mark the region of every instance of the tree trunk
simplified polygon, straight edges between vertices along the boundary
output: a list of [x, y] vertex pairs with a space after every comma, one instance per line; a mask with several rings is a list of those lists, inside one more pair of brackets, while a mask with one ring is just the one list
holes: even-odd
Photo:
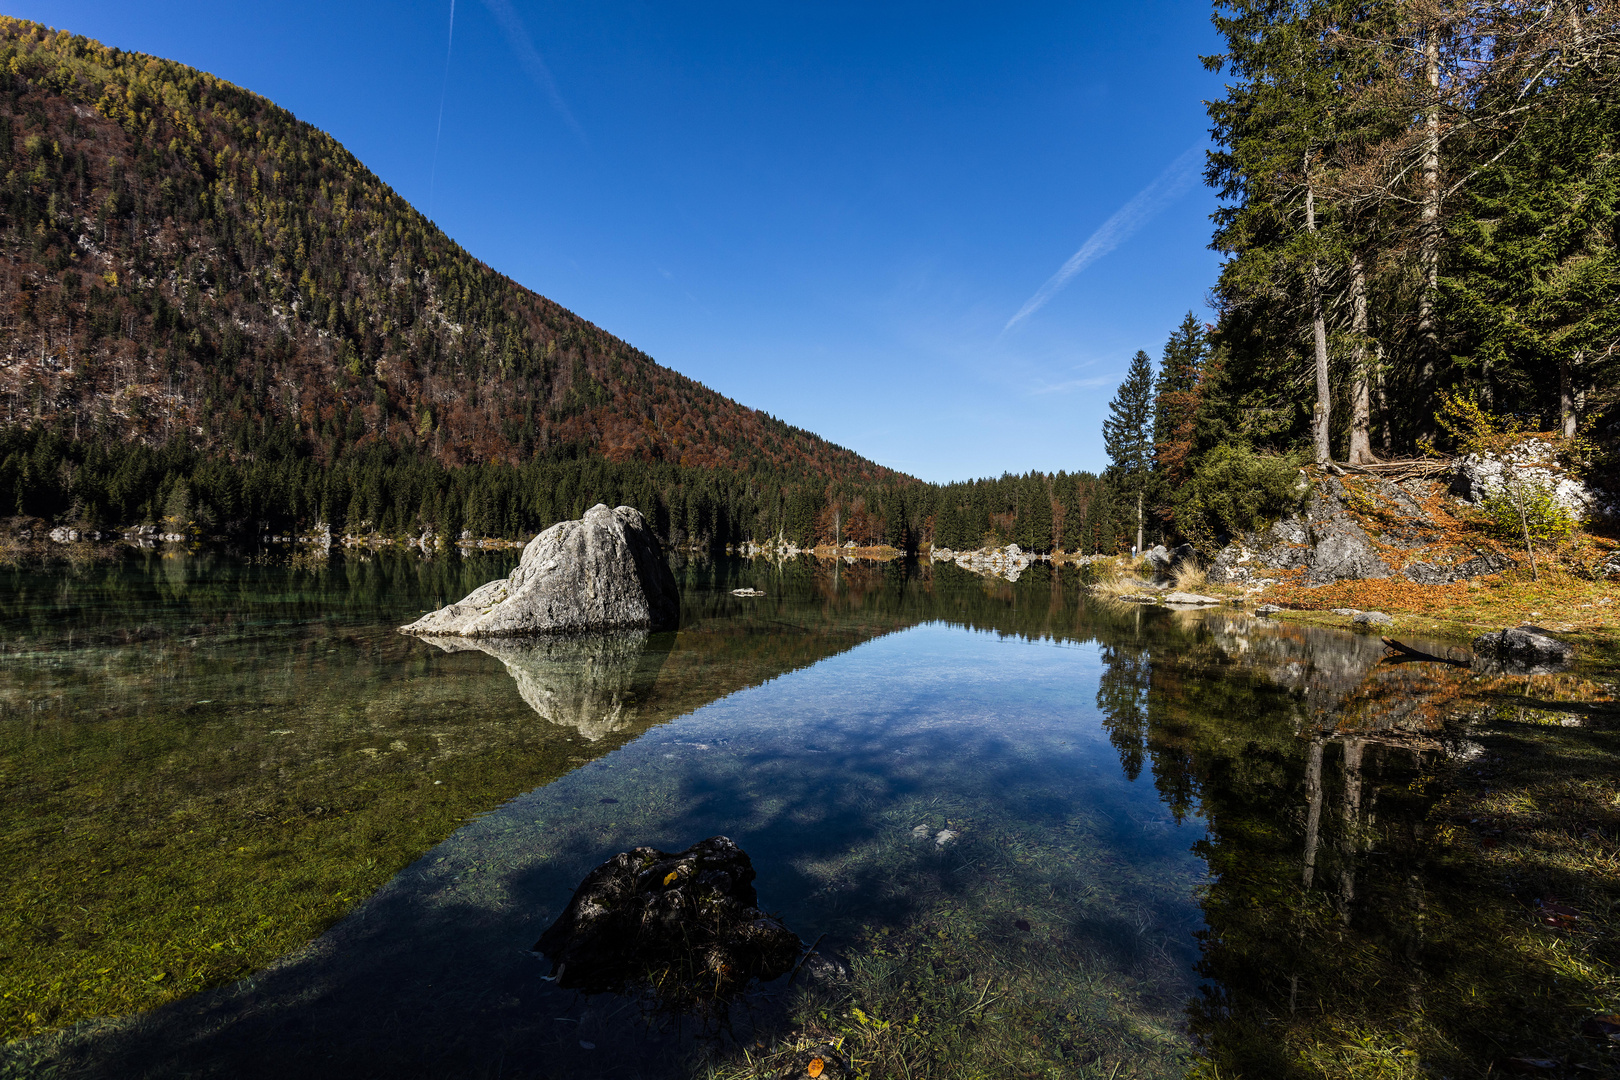
[[1378, 362], [1376, 395], [1378, 403], [1378, 410], [1382, 418], [1380, 447], [1386, 459], [1393, 456], [1394, 437], [1392, 417], [1388, 401], [1388, 386], [1384, 353], [1381, 345], [1375, 345], [1375, 358]]
[[1137, 496], [1137, 521], [1136, 550], [1138, 555], [1142, 554], [1144, 541], [1144, 493], [1139, 489]]
[[[1313, 412], [1313, 432], [1315, 447], [1315, 459], [1318, 464], [1327, 464], [1332, 460], [1329, 440], [1331, 407], [1325, 322], [1321, 295], [1322, 287], [1319, 263], [1313, 260], [1309, 271], [1309, 285], [1313, 338], [1315, 376], [1317, 399]], [[1316, 231], [1314, 192], [1309, 176], [1309, 162], [1307, 157], [1306, 166], [1306, 192], [1305, 201], [1307, 230], [1314, 236]]]
[[[1439, 345], [1436, 317], [1440, 238], [1440, 112], [1439, 23], [1438, 16], [1425, 35], [1425, 53], [1428, 99], [1425, 110], [1425, 133], [1422, 162], [1422, 204], [1419, 243], [1419, 267], [1421, 277], [1418, 300], [1418, 346], [1421, 352], [1419, 390], [1424, 397], [1433, 393], [1436, 361]], [[1432, 422], [1424, 423], [1432, 429]]]
[[1363, 465], [1375, 460], [1370, 447], [1370, 376], [1367, 345], [1368, 321], [1364, 266], [1359, 255], [1352, 255], [1351, 272], [1352, 331], [1355, 338], [1352, 355], [1351, 416], [1349, 449], [1347, 459], [1350, 464]]
[[1560, 432], [1565, 439], [1573, 438], [1577, 428], [1577, 412], [1575, 408], [1571, 359], [1566, 355], [1559, 360], [1560, 402]]

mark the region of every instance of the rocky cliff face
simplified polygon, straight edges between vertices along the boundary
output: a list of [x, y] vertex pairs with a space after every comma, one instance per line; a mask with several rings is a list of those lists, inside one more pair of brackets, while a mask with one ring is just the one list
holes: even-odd
[[1516, 564], [1511, 554], [1465, 527], [1457, 516], [1467, 510], [1467, 503], [1448, 494], [1454, 481], [1417, 479], [1399, 481], [1373, 476], [1322, 476], [1315, 481], [1302, 513], [1285, 518], [1262, 530], [1234, 538], [1216, 557], [1208, 573], [1214, 582], [1255, 585], [1288, 579], [1319, 586], [1346, 579], [1380, 579], [1398, 575], [1420, 585], [1440, 584], [1499, 572]]
[[517, 569], [506, 579], [489, 582], [455, 604], [437, 610], [400, 629], [406, 633], [468, 637], [509, 636], [550, 632], [636, 628], [656, 630], [673, 629], [678, 619], [678, 593], [655, 536], [639, 511], [625, 505], [612, 510], [598, 503], [579, 520], [558, 523], [540, 534], [526, 546]]
[[1498, 453], [1466, 455], [1458, 460], [1450, 488], [1451, 495], [1471, 504], [1502, 494], [1515, 484], [1546, 490], [1555, 502], [1579, 521], [1615, 515], [1617, 509], [1613, 499], [1574, 476], [1558, 461], [1557, 444], [1543, 437], [1526, 438]]

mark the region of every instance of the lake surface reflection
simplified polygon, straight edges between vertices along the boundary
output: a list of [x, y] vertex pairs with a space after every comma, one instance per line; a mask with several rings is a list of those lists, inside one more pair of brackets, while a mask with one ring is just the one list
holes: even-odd
[[[264, 961], [250, 939], [297, 916], [314, 929], [360, 903], [320, 939], [246, 978], [146, 1013], [10, 1043], [7, 1058], [82, 1075], [768, 1076], [799, 1047], [833, 1042], [866, 1075], [1177, 1076], [1234, 1061], [1254, 1075], [1290, 1075], [1307, 1066], [1288, 1024], [1333, 1004], [1351, 1023], [1441, 990], [1458, 965], [1487, 961], [1467, 938], [1466, 914], [1511, 897], [1441, 863], [1425, 777], [1481, 754], [1446, 718], [1491, 711], [1511, 687], [1439, 665], [1389, 664], [1377, 638], [1273, 624], [1230, 613], [1167, 613], [1085, 602], [1074, 579], [1037, 565], [1014, 586], [942, 568], [712, 562], [682, 565], [682, 630], [518, 642], [409, 640], [391, 627], [507, 568], [501, 561], [425, 563], [403, 559], [306, 570], [160, 562], [14, 582], [1, 676], [9, 838], [32, 853], [28, 881], [10, 898], [8, 949], [13, 1037], [51, 1026], [37, 1003], [55, 1000], [62, 1019], [151, 1003], [150, 985], [220, 983]], [[648, 1002], [555, 990], [529, 949], [591, 867], [638, 844], [676, 850], [715, 833], [731, 836], [753, 857], [761, 905], [846, 969], [764, 987], [715, 1027], [648, 1012]], [[154, 940], [139, 954], [109, 944], [121, 920]], [[1430, 1005], [1441, 1040], [1465, 1035], [1470, 1021]], [[54, 983], [35, 972], [46, 959], [77, 974]], [[183, 927], [145, 909], [196, 910]], [[87, 898], [85, 926], [63, 912]], [[1346, 964], [1368, 985], [1344, 987]]]

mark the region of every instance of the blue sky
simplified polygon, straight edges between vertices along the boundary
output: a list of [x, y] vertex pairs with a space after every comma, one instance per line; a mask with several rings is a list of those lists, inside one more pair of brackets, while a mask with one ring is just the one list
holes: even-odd
[[891, 466], [936, 481], [1021, 471], [1102, 468], [1101, 418], [1136, 349], [1155, 355], [1188, 309], [1209, 320], [1205, 299], [1219, 261], [1207, 247], [1213, 196], [1197, 179], [1208, 129], [1202, 102], [1223, 92], [1197, 56], [1216, 49], [1207, 2], [1067, 3], [779, 3], [457, 0], [450, 42], [451, 2], [11, 0], [9, 13], [200, 67], [271, 98], [334, 136], [477, 257], [708, 386]]

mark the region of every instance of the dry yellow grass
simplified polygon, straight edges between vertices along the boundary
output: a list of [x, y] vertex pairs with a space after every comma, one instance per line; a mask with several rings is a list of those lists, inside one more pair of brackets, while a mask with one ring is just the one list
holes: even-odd
[[1188, 592], [1200, 592], [1208, 587], [1206, 571], [1195, 558], [1187, 558], [1175, 567], [1172, 575], [1175, 589]]

